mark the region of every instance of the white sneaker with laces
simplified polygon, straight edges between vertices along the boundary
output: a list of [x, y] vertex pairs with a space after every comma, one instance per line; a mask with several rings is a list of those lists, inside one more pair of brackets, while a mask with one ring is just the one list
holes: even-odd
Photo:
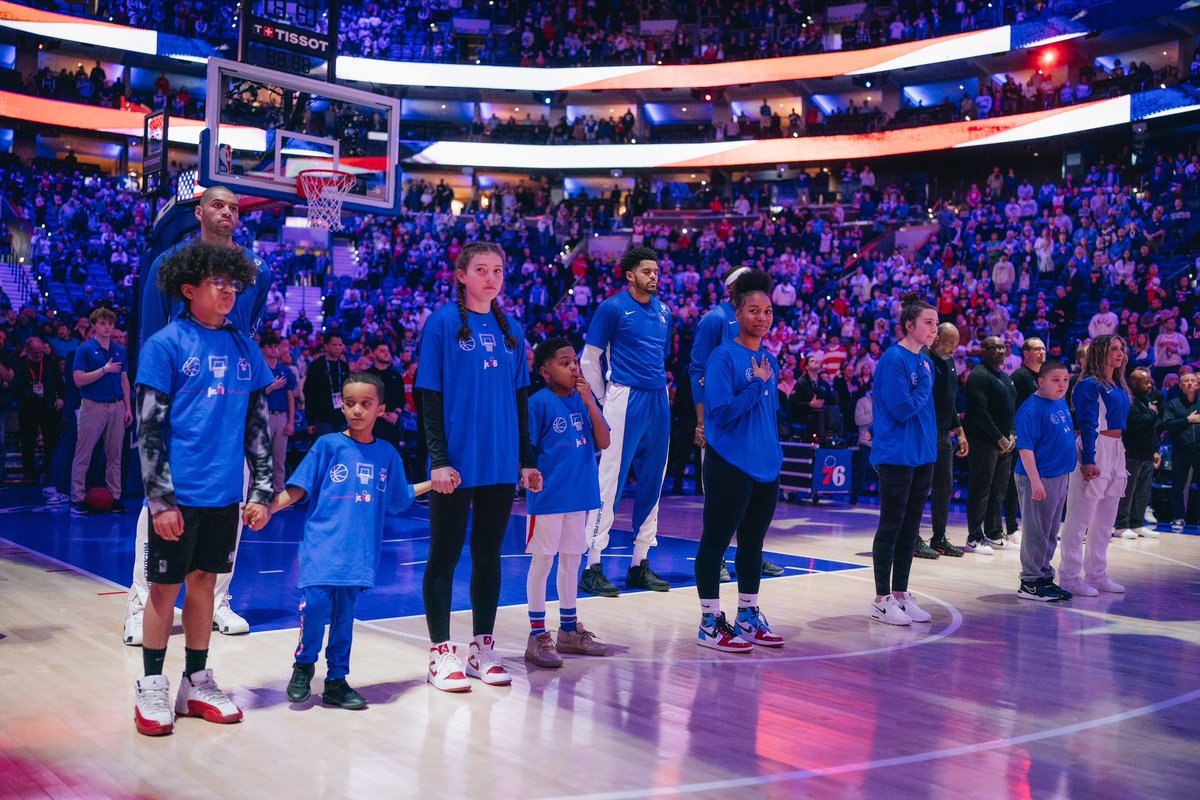
[[237, 635], [249, 633], [250, 629], [249, 623], [241, 616], [232, 610], [230, 606], [231, 595], [225, 595], [218, 604], [214, 612], [213, 629], [225, 635]]
[[911, 592], [905, 592], [903, 600], [898, 601], [900, 609], [915, 623], [923, 623], [930, 622], [932, 618], [931, 614], [920, 607], [915, 598]]
[[970, 552], [981, 555], [992, 555], [996, 552], [986, 538], [975, 542], [968, 542], [966, 549]]
[[145, 676], [135, 683], [135, 723], [137, 731], [143, 735], [156, 736], [173, 733], [174, 715], [170, 702], [170, 690], [168, 677], [161, 675]]
[[242, 721], [243, 713], [216, 684], [212, 669], [205, 669], [190, 676], [184, 675], [176, 698], [175, 707], [176, 716], [201, 717], [207, 721], [222, 724], [236, 723]]
[[772, 631], [766, 618], [756, 606], [744, 614], [740, 609], [734, 623], [739, 637], [756, 645], [771, 647], [782, 647], [785, 643], [784, 638]]
[[1098, 591], [1112, 593], [1124, 593], [1126, 587], [1112, 580], [1106, 575], [1089, 576], [1088, 583]]
[[1120, 531], [1120, 538], [1127, 540], [1136, 540], [1138, 537], [1138, 533], [1134, 530], [1130, 528], [1127, 528]]
[[1137, 534], [1142, 537], [1149, 538], [1159, 538], [1160, 534], [1156, 528], [1149, 525], [1144, 525], [1136, 530]]
[[1022, 531], [1019, 527], [1010, 534], [1005, 538], [1011, 541], [1011, 543], [1015, 545], [1020, 545], [1022, 535]]
[[492, 635], [484, 635], [482, 647], [478, 642], [473, 641], [470, 645], [466, 668], [467, 676], [482, 680], [485, 684], [497, 686], [511, 685], [511, 678], [494, 649], [494, 641]]
[[1060, 579], [1059, 583], [1060, 587], [1076, 596], [1089, 597], [1095, 597], [1099, 595], [1099, 591], [1081, 578], [1075, 579]]
[[143, 624], [144, 606], [136, 591], [129, 596], [124, 624], [123, 641], [126, 646], [143, 646]]
[[1158, 521], [1156, 517], [1152, 508], [1147, 507], [1145, 511], [1144, 517], [1146, 521], [1152, 525], [1156, 525]]
[[900, 626], [906, 626], [911, 624], [913, 620], [890, 593], [881, 600], [873, 601], [870, 614], [871, 619], [888, 624]]
[[427, 681], [436, 688], [443, 691], [455, 693], [462, 692], [469, 692], [471, 688], [462, 662], [457, 653], [457, 648], [449, 643], [445, 643], [431, 647]]

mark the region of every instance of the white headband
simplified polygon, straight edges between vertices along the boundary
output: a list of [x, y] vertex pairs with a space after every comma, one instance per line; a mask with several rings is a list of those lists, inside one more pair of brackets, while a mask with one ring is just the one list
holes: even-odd
[[744, 266], [737, 269], [728, 276], [724, 281], [726, 288], [731, 287], [738, 277], [745, 273], [747, 273], [751, 271], [749, 267]]

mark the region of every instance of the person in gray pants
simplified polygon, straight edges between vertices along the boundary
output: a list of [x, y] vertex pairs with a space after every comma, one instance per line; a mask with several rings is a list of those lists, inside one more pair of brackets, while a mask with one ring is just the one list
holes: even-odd
[[1016, 467], [1017, 489], [1023, 523], [1023, 531], [1020, 545], [1021, 563], [1019, 598], [1047, 602], [1070, 599], [1073, 595], [1055, 584], [1052, 563], [1067, 495], [1070, 477], [1076, 466], [1076, 450], [1073, 424], [1070, 411], [1064, 399], [1069, 383], [1069, 374], [1065, 365], [1056, 361], [1047, 361], [1038, 374], [1038, 391], [1023, 403], [1015, 417], [1016, 443], [1019, 459]]

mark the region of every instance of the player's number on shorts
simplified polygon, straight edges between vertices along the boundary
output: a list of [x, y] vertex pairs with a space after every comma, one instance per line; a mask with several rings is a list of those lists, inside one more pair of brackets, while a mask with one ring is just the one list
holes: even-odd
[[823, 466], [823, 478], [822, 485], [829, 487], [843, 487], [846, 483], [846, 471], [844, 465], [838, 465], [834, 466]]

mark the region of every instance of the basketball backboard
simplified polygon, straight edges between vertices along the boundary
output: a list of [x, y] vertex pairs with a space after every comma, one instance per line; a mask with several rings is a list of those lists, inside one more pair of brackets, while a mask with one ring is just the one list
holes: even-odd
[[358, 179], [344, 203], [343, 209], [372, 213], [399, 213], [399, 135], [400, 105], [397, 99], [252, 65], [215, 58], [208, 61], [207, 126], [200, 143], [200, 182], [207, 186], [224, 185], [241, 194], [302, 202], [295, 180], [302, 170], [331, 169], [353, 173]]

